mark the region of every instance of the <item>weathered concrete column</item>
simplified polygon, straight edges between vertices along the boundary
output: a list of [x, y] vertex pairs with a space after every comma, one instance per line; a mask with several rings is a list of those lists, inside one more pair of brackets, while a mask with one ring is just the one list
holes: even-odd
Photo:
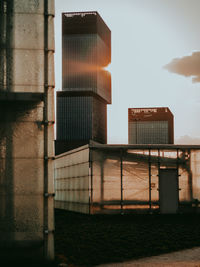
[[54, 10], [54, 0], [2, 0], [0, 6], [0, 19], [2, 32], [0, 36], [0, 59], [1, 65], [0, 84], [0, 205], [0, 259], [26, 261], [50, 261], [54, 259], [54, 245], [53, 234], [54, 226], [53, 195], [54, 191], [53, 182], [53, 159], [54, 153], [53, 148], [54, 132], [53, 128], [54, 118], [54, 26], [53, 22]]

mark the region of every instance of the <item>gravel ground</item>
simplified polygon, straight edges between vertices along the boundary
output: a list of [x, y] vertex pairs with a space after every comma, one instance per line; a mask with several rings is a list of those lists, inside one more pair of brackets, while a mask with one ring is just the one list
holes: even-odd
[[182, 250], [177, 252], [173, 252], [165, 254], [163, 254], [159, 256], [148, 257], [137, 260], [134, 260], [121, 263], [108, 264], [102, 265], [98, 265], [98, 267], [160, 267], [158, 266], [167, 267], [200, 267], [200, 247], [196, 247], [198, 248], [186, 249], [188, 250]]
[[55, 224], [56, 228], [55, 235], [55, 249], [57, 262], [67, 263], [68, 267], [79, 266], [91, 266], [119, 262], [124, 262], [152, 256], [190, 248], [200, 246], [200, 214], [178, 215], [100, 215], [86, 215], [60, 210], [55, 210]]

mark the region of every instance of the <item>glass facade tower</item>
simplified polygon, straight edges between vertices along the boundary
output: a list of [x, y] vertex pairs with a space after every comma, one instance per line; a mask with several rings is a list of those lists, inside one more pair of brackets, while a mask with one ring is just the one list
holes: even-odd
[[109, 72], [104, 69], [111, 61], [111, 32], [100, 16], [97, 12], [71, 12], [62, 14], [62, 91], [57, 93], [57, 129], [56, 154], [58, 154], [87, 143], [92, 140], [102, 143], [107, 143], [107, 104], [111, 104], [111, 76]]
[[128, 130], [129, 134], [128, 139], [129, 144], [174, 144], [174, 136], [173, 115], [167, 106], [162, 108], [128, 108]]

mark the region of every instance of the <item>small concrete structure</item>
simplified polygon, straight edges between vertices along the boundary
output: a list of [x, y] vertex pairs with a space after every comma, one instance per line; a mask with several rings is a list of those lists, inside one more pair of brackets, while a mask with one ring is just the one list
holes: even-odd
[[200, 146], [178, 145], [104, 145], [93, 142], [89, 144], [56, 156], [55, 163], [55, 207], [57, 208], [93, 214], [98, 213], [122, 213], [135, 212], [140, 213], [151, 212], [164, 213], [195, 212], [199, 209], [200, 193]]

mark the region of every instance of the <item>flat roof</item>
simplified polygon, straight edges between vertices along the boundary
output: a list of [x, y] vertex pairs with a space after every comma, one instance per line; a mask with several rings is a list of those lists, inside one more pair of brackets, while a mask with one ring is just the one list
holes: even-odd
[[140, 150], [149, 149], [171, 149], [200, 149], [200, 145], [189, 145], [175, 144], [177, 145], [171, 144], [102, 144], [95, 142], [91, 142], [89, 146], [91, 148], [107, 149], [112, 150], [125, 149], [123, 150], [132, 149], [142, 149]]
[[119, 150], [117, 151], [124, 150], [135, 149], [140, 150], [159, 149], [174, 150], [181, 149], [179, 150], [193, 149], [200, 150], [200, 145], [184, 145], [164, 144], [132, 144], [134, 145], [128, 144], [101, 144], [97, 142], [93, 141], [90, 141], [90, 143], [86, 145], [81, 146], [77, 148], [58, 155], [54, 158], [64, 157], [63, 156], [75, 153], [82, 150], [88, 149], [107, 150], [114, 151]]
[[152, 113], [159, 112], [157, 113], [164, 112], [168, 112], [172, 114], [171, 110], [167, 107], [138, 107], [134, 108], [128, 108], [128, 110], [129, 114], [132, 110], [135, 113], [150, 112], [154, 112]]
[[79, 16], [92, 15], [90, 14], [94, 15], [98, 15], [97, 14], [99, 15], [97, 11], [82, 11], [78, 12], [63, 12], [64, 16], [67, 17], [72, 17], [77, 15]]

